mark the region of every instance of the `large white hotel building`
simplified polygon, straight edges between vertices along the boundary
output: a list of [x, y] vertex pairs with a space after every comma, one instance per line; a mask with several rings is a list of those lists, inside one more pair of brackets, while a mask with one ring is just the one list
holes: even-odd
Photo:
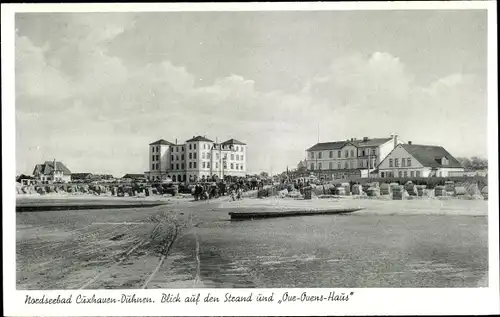
[[149, 144], [149, 166], [150, 170], [145, 172], [146, 178], [152, 181], [161, 180], [169, 178], [176, 182], [181, 182], [192, 183], [215, 175], [220, 178], [227, 176], [246, 176], [246, 144], [240, 141], [233, 139], [220, 143], [215, 142], [203, 136], [194, 136], [183, 144], [177, 144], [161, 139]]

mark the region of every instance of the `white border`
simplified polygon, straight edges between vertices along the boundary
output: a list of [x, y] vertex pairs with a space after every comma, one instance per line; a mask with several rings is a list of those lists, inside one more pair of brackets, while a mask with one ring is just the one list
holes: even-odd
[[[2, 134], [3, 247], [4, 314], [11, 316], [88, 316], [99, 315], [118, 316], [122, 315], [133, 316], [147, 315], [152, 316], [181, 315], [187, 316], [206, 315], [339, 315], [454, 314], [458, 315], [469, 314], [475, 315], [500, 313], [499, 292], [498, 205], [498, 144], [497, 41], [496, 1], [455, 1], [451, 2], [386, 2], [312, 3], [219, 3], [197, 4], [32, 4], [2, 5], [1, 31], [2, 41]], [[258, 11], [325, 10], [403, 10], [431, 9], [488, 9], [488, 156], [490, 168], [489, 189], [492, 194], [489, 198], [489, 287], [480, 289], [331, 289], [304, 289], [208, 290], [168, 290], [186, 296], [196, 292], [216, 294], [223, 299], [226, 291], [245, 294], [252, 291], [264, 294], [289, 292], [300, 295], [303, 291], [313, 294], [324, 294], [334, 290], [338, 292], [354, 291], [355, 295], [347, 302], [304, 304], [297, 303], [264, 305], [246, 304], [203, 304], [195, 305], [159, 304], [162, 291], [153, 290], [141, 291], [126, 291], [127, 293], [146, 294], [157, 299], [157, 303], [152, 305], [129, 304], [105, 305], [23, 305], [25, 294], [61, 294], [67, 296], [72, 291], [17, 291], [15, 284], [15, 199], [14, 186], [15, 172], [14, 43], [14, 12], [99, 12], [196, 11]], [[85, 291], [73, 293], [104, 295], [123, 293], [116, 291]]]

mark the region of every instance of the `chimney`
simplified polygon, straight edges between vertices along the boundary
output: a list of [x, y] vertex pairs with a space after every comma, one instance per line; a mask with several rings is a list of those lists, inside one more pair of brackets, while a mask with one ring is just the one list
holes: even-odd
[[175, 142], [176, 146], [177, 145], [177, 141], [178, 142], [176, 137]]
[[412, 145], [412, 141], [408, 141], [408, 144], [411, 145]]
[[364, 136], [366, 137], [363, 137], [363, 141], [368, 141], [368, 137]]
[[398, 136], [397, 134], [393, 134], [392, 136], [394, 143], [394, 149], [398, 144]]

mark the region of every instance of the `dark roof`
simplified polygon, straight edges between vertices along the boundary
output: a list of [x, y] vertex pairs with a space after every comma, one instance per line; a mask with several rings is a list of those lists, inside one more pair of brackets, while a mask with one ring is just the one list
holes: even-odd
[[186, 141], [187, 142], [203, 141], [204, 142], [215, 142], [205, 137], [201, 136], [197, 136], [195, 137], [194, 137]]
[[152, 143], [149, 144], [151, 145], [174, 145], [174, 144], [170, 142], [163, 139], [159, 139], [161, 140], [158, 140]]
[[372, 138], [374, 139], [362, 140], [364, 139], [350, 141], [352, 142], [351, 143], [355, 145], [357, 147], [364, 147], [379, 146], [393, 139], [391, 138]]
[[133, 179], [138, 178], [143, 178], [146, 176], [143, 174], [126, 174], [121, 178], [129, 178]]
[[335, 150], [343, 148], [348, 142], [346, 141], [339, 141], [335, 142], [330, 142], [322, 143], [318, 143], [307, 150], [307, 151], [311, 151], [330, 150]]
[[16, 177], [16, 182], [17, 180], [26, 179], [36, 179], [36, 178], [29, 175], [22, 174]]
[[[51, 174], [54, 170], [54, 161], [46, 161], [45, 163], [36, 165], [33, 173], [34, 175], [38, 173], [45, 175], [47, 175]], [[70, 175], [71, 173], [69, 169], [61, 162], [56, 162], [56, 170], [60, 171], [64, 171], [63, 172], [64, 175]]]
[[72, 179], [81, 179], [92, 176], [92, 173], [72, 173], [72, 176], [71, 174]]
[[[439, 146], [421, 145], [411, 144], [400, 144], [403, 148], [425, 167], [435, 167], [462, 168], [463, 166], [447, 151], [443, 147]], [[444, 157], [448, 158], [449, 164], [447, 165], [442, 165], [440, 160]]]
[[231, 140], [228, 140], [224, 142], [221, 143], [224, 144], [231, 144], [242, 145], [246, 145], [246, 144], [238, 140], [234, 139], [229, 139]]

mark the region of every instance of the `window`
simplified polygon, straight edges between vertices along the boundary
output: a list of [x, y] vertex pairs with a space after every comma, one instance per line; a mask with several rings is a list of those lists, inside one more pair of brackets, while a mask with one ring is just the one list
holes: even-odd
[[192, 159], [192, 153], [189, 153], [189, 159]]
[[243, 165], [242, 166], [241, 164], [240, 169], [243, 170]]
[[341, 159], [341, 151], [338, 151], [337, 155], [339, 159], [340, 157]]
[[349, 157], [349, 153], [346, 149], [345, 154], [345, 158], [348, 158]]
[[322, 167], [322, 163], [319, 163], [318, 165], [318, 169], [320, 169], [321, 171]]
[[158, 145], [156, 148], [157, 153], [158, 152], [160, 151], [160, 147]]
[[381, 178], [384, 178], [385, 177], [385, 173], [383, 172], [381, 172]]
[[205, 152], [202, 152], [202, 159], [205, 159]]
[[193, 153], [193, 158], [196, 159], [197, 159], [197, 153]]
[[179, 147], [176, 147], [176, 152], [179, 152]]
[[314, 152], [310, 152], [310, 158], [313, 159], [314, 159]]
[[192, 148], [192, 144], [189, 144], [189, 150], [193, 149]]
[[321, 159], [322, 157], [322, 152], [319, 152], [318, 154], [318, 158]]
[[231, 160], [234, 160], [234, 154], [231, 154]]
[[365, 156], [365, 150], [362, 150], [361, 152], [361, 156]]
[[226, 159], [227, 159], [227, 153], [224, 153], [223, 158]]
[[350, 168], [348, 166], [348, 162], [346, 161], [344, 165], [344, 168], [346, 169]]
[[180, 156], [176, 155], [176, 160], [179, 161], [179, 157]]
[[405, 158], [402, 158], [401, 162], [401, 166], [404, 167], [405, 167], [406, 163], [405, 165], [406, 162]]
[[220, 158], [220, 157], [219, 153], [216, 153], [216, 159], [219, 160]]
[[414, 171], [411, 171], [410, 174], [410, 175], [413, 179], [414, 175]]
[[399, 171], [398, 174], [399, 178], [403, 177], [402, 176], [402, 171]]
[[329, 151], [329, 158], [333, 158], [333, 151]]
[[230, 169], [234, 169], [234, 164], [232, 163], [230, 163]]
[[193, 149], [197, 150], [196, 149], [196, 144], [193, 144]]
[[235, 169], [238, 170], [239, 170], [239, 164], [235, 164]]
[[156, 160], [155, 159], [155, 155], [152, 155], [152, 161]]
[[176, 182], [176, 175], [173, 175], [172, 177], [172, 181], [175, 182]]
[[407, 166], [410, 167], [411, 167], [411, 158], [407, 158]]
[[210, 168], [210, 162], [207, 162], [207, 168]]
[[215, 163], [215, 168], [219, 168], [218, 162]]
[[352, 149], [350, 152], [351, 157], [354, 157], [354, 152]]
[[181, 160], [184, 160], [184, 154], [181, 155]]
[[341, 163], [338, 163], [338, 169], [341, 169]]
[[239, 152], [239, 147], [238, 146], [235, 147], [237, 152], [238, 150]]
[[241, 156], [241, 160], [243, 161], [244, 160], [244, 156], [242, 154]]
[[193, 168], [197, 168], [197, 162], [193, 162]]
[[416, 171], [416, 177], [420, 177], [420, 171]]
[[210, 153], [207, 153], [206, 155], [207, 159], [210, 159], [211, 157]]
[[174, 161], [174, 155], [171, 156], [171, 161]]
[[408, 176], [408, 175], [407, 171], [404, 171], [404, 177], [407, 178]]
[[206, 149], [206, 145], [207, 144], [203, 143], [203, 149]]
[[192, 168], [192, 162], [189, 162], [189, 168]]
[[183, 181], [186, 181], [186, 175], [183, 175]]
[[[331, 162], [329, 162], [329, 169], [333, 169], [333, 163]], [[330, 153], [332, 153], [331, 151]]]
[[183, 162], [181, 165], [181, 169], [184, 170], [185, 166]]
[[206, 167], [206, 163], [204, 162], [202, 162], [202, 168], [205, 168]]
[[154, 166], [155, 166], [153, 163], [151, 169], [154, 170]]
[[312, 170], [314, 170], [314, 163], [311, 163], [310, 168]]
[[395, 157], [394, 162], [395, 167], [398, 167], [399, 165], [399, 160], [400, 159], [396, 158]]
[[389, 167], [393, 167], [393, 159], [389, 159]]
[[171, 170], [175, 169], [174, 168], [174, 164], [171, 164]]

